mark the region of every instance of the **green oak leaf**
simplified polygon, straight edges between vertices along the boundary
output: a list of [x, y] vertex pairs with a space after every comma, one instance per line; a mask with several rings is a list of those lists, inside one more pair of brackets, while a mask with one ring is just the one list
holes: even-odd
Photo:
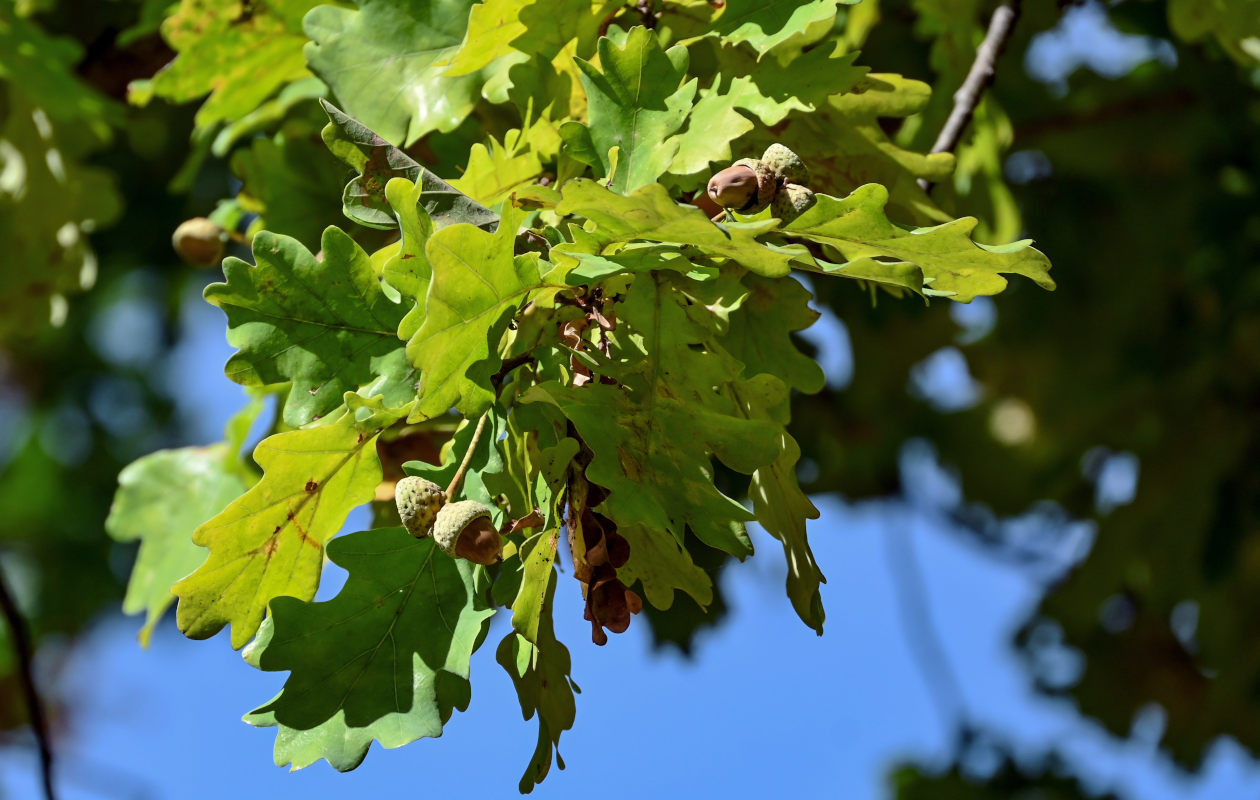
[[[691, 108], [697, 89], [697, 80], [685, 81], [689, 54], [679, 45], [663, 51], [655, 33], [637, 26], [629, 34], [620, 48], [604, 37], [598, 43], [599, 69], [586, 60], [576, 59], [581, 72], [581, 82], [587, 96], [589, 123], [568, 122], [560, 128], [561, 135], [571, 147], [584, 154], [580, 158], [593, 166], [601, 168], [616, 192], [629, 192], [652, 182], [669, 170], [679, 144], [667, 140], [681, 128]], [[615, 146], [621, 153], [614, 165], [608, 153]]]
[[311, 69], [331, 87], [349, 113], [390, 142], [406, 145], [433, 131], [451, 132], [463, 121], [479, 99], [483, 82], [481, 75], [445, 76], [446, 63], [463, 41], [473, 0], [356, 0], [357, 10], [321, 5], [306, 16], [303, 27], [312, 41], [304, 49]]
[[557, 213], [579, 215], [595, 223], [599, 232], [612, 241], [629, 241], [637, 239], [693, 245], [709, 255], [733, 260], [750, 270], [771, 277], [788, 275], [793, 254], [773, 249], [756, 240], [756, 236], [774, 229], [777, 224], [771, 220], [715, 224], [697, 207], [680, 205], [671, 198], [666, 188], [658, 184], [649, 184], [626, 196], [611, 191], [588, 179], [575, 179], [562, 187], [563, 200], [556, 208]]
[[498, 215], [465, 195], [412, 159], [405, 153], [379, 136], [374, 131], [326, 101], [320, 101], [330, 120], [321, 133], [325, 144], [334, 155], [361, 174], [347, 184], [343, 193], [343, 211], [348, 218], [366, 226], [386, 229], [396, 227], [395, 211], [388, 203], [384, 189], [392, 178], [405, 178], [421, 185], [423, 192], [420, 202], [437, 227], [463, 222], [494, 231], [498, 221]]
[[147, 648], [154, 627], [176, 598], [171, 592], [171, 585], [196, 569], [206, 559], [206, 551], [193, 543], [193, 531], [246, 491], [247, 485], [237, 470], [229, 465], [235, 457], [224, 444], [207, 447], [190, 447], [154, 452], [131, 463], [119, 473], [119, 486], [105, 524], [106, 531], [115, 541], [141, 541], [123, 603], [123, 613], [132, 614], [145, 610], [148, 615], [139, 633], [140, 643]]
[[202, 566], [171, 589], [179, 598], [177, 621], [181, 631], [193, 639], [205, 639], [231, 624], [233, 647], [239, 649], [256, 634], [269, 601], [283, 595], [309, 601], [318, 587], [325, 543], [336, 534], [353, 508], [371, 500], [382, 473], [375, 445], [378, 433], [406, 412], [384, 409], [379, 400], [365, 401], [349, 392], [344, 399], [351, 410], [338, 421], [318, 427], [271, 435], [257, 445], [253, 457], [264, 471], [261, 481], [212, 519], [199, 526], [193, 535], [193, 542], [211, 551]]
[[741, 105], [741, 96], [752, 84], [745, 79], [737, 79], [725, 93], [719, 91], [722, 79], [720, 75], [715, 78], [712, 87], [701, 92], [700, 100], [695, 103], [688, 118], [687, 129], [670, 140], [676, 151], [669, 171], [683, 176], [707, 170], [712, 162], [732, 160], [731, 143], [753, 129], [753, 124], [735, 109]]
[[713, 601], [713, 585], [709, 575], [694, 562], [690, 554], [682, 544], [667, 532], [643, 525], [618, 525], [617, 531], [629, 544], [630, 558], [616, 573], [625, 585], [630, 586], [637, 580], [641, 582], [646, 600], [658, 609], [667, 610], [672, 606], [675, 588], [688, 593], [703, 610]]
[[744, 48], [722, 47], [717, 54], [724, 73], [738, 76], [733, 79], [727, 93], [734, 106], [752, 113], [766, 126], [778, 126], [792, 111], [813, 112], [827, 104], [830, 97], [853, 90], [868, 72], [870, 68], [854, 65], [859, 53], [845, 51], [842, 42], [829, 47], [821, 45], [799, 55], [792, 56], [775, 54], [751, 63], [744, 56]]
[[532, 182], [542, 175], [543, 164], [538, 153], [530, 148], [520, 130], [512, 130], [506, 135], [503, 143], [496, 141], [492, 135], [489, 139], [489, 147], [480, 143], [472, 145], [467, 166], [462, 176], [451, 183], [453, 187], [480, 202], [493, 205], [504, 199], [512, 190]]
[[545, 401], [555, 404], [572, 421], [594, 454], [586, 477], [611, 491], [599, 510], [621, 526], [638, 525], [670, 532], [681, 543], [687, 525], [705, 542], [742, 558], [752, 551], [740, 523], [751, 518], [745, 508], [713, 486], [713, 456], [737, 471], [750, 473], [779, 456], [777, 426], [760, 420], [747, 420], [734, 401], [714, 389], [737, 379], [742, 365], [720, 352], [697, 352], [693, 348], [707, 339], [709, 332], [690, 320], [683, 306], [688, 302], [667, 272], [637, 275], [625, 301], [617, 306], [619, 346], [614, 361], [601, 365], [601, 372], [616, 378], [620, 385], [594, 384], [578, 387], [544, 383], [531, 388], [520, 398], [525, 402]]
[[163, 36], [178, 56], [153, 77], [136, 97], [142, 100], [149, 92], [176, 102], [186, 102], [210, 94], [197, 113], [195, 121], [199, 129], [240, 119], [256, 109], [281, 87], [310, 75], [302, 52], [308, 38], [302, 33], [302, 17], [321, 0], [270, 0], [265, 3], [227, 3], [214, 0], [183, 0], [176, 11], [161, 26]]
[[392, 178], [385, 188], [386, 196], [397, 217], [401, 240], [395, 245], [396, 249], [384, 264], [382, 269], [384, 280], [404, 297], [404, 306], [409, 299], [412, 305], [398, 325], [397, 335], [403, 342], [414, 336], [423, 322], [426, 301], [432, 277], [432, 270], [425, 255], [425, 247], [436, 226], [421, 204], [423, 187], [403, 178]]
[[938, 182], [948, 178], [954, 167], [955, 157], [948, 153], [923, 154], [900, 147], [889, 139], [879, 119], [908, 117], [923, 110], [931, 97], [931, 87], [925, 83], [890, 74], [867, 74], [849, 91], [833, 95], [813, 113], [799, 116], [783, 133], [783, 143], [795, 151], [810, 167], [812, 189], [838, 194], [852, 191], [867, 183], [878, 183], [889, 188], [893, 212], [920, 225], [947, 221], [950, 217], [938, 208], [918, 184], [919, 179]]
[[[793, 39], [804, 38], [809, 34], [811, 26], [830, 25], [837, 15], [839, 0], [728, 0], [724, 11], [711, 26], [711, 33], [730, 43], [748, 42], [760, 55]], [[847, 4], [855, 4], [859, 0], [843, 0]]]
[[392, 406], [403, 405], [414, 396], [415, 374], [395, 333], [406, 309], [385, 294], [368, 256], [346, 233], [330, 226], [322, 237], [323, 261], [319, 261], [295, 239], [266, 232], [259, 233], [252, 242], [257, 267], [235, 258], [225, 260], [226, 283], [211, 284], [204, 292], [207, 301], [222, 308], [228, 317], [228, 343], [240, 349], [226, 364], [227, 377], [244, 385], [262, 385], [289, 381], [293, 382], [284, 408], [284, 421], [293, 426], [301, 426], [340, 406], [344, 393], [383, 377], [373, 388]]
[[746, 292], [737, 308], [728, 315], [728, 327], [721, 339], [722, 345], [734, 357], [744, 364], [744, 377], [749, 378], [765, 373], [776, 376], [793, 388], [808, 394], [819, 392], [825, 384], [825, 376], [817, 361], [801, 352], [791, 338], [790, 333], [806, 329], [816, 321], [819, 315], [809, 307], [810, 292], [797, 281], [768, 279], [749, 273], [741, 279]]
[[493, 610], [483, 601], [486, 593], [477, 586], [474, 565], [447, 557], [430, 538], [416, 540], [400, 527], [353, 533], [329, 543], [328, 558], [349, 573], [344, 587], [331, 601], [312, 603], [281, 596], [271, 602], [271, 615], [244, 657], [261, 670], [291, 672], [279, 695], [244, 717], [246, 722], [261, 727], [278, 727], [274, 762], [299, 769], [323, 758], [341, 772], [360, 765], [374, 739], [386, 748], [395, 748], [424, 737], [439, 737], [454, 708], [467, 708], [470, 657], [484, 637]]
[[405, 348], [408, 356], [421, 373], [418, 401], [412, 419], [437, 417], [455, 406], [464, 416], [475, 417], [494, 401], [488, 378], [499, 366], [498, 344], [510, 318], [533, 290], [542, 286], [537, 255], [514, 256], [515, 235], [525, 212], [508, 208], [497, 232], [492, 234], [468, 225], [454, 225], [435, 232], [429, 239], [424, 252], [433, 272], [423, 322]]
[[[748, 491], [758, 521], [773, 536], [782, 542], [788, 568], [787, 593], [799, 617], [821, 636], [825, 617], [819, 586], [826, 581], [815, 560], [806, 536], [806, 520], [819, 518], [819, 511], [799, 488], [796, 476], [796, 466], [801, 450], [786, 430], [781, 430], [781, 454], [774, 462], [755, 471]], [[782, 381], [770, 374], [762, 374], [734, 390], [750, 419], [770, 419], [782, 425], [789, 421], [789, 391]]]
[[[969, 237], [978, 222], [973, 217], [966, 217], [931, 228], [906, 229], [892, 223], [884, 213], [889, 191], [882, 186], [871, 184], [859, 188], [844, 199], [819, 194], [815, 205], [781, 230], [786, 236], [807, 239], [829, 245], [848, 259], [892, 258], [913, 264], [922, 272], [926, 293], [946, 296], [961, 302], [968, 302], [976, 296], [998, 294], [1008, 282], [1001, 274], [1018, 274], [1029, 278], [1046, 290], [1056, 286], [1049, 275], [1050, 261], [1027, 240], [999, 246], [977, 244]], [[845, 274], [845, 267], [825, 267], [830, 273]]]
[[574, 693], [578, 688], [570, 677], [571, 661], [567, 648], [555, 638], [551, 614], [556, 586], [555, 560], [559, 537], [559, 530], [550, 530], [535, 535], [524, 542], [521, 549], [522, 575], [520, 587], [513, 603], [512, 631], [499, 645], [496, 656], [515, 684], [524, 718], [528, 720], [538, 714], [539, 732], [536, 749], [519, 785], [520, 793], [528, 793], [547, 776], [554, 754], [560, 768], [565, 769], [558, 748], [562, 732], [572, 728], [576, 713]]

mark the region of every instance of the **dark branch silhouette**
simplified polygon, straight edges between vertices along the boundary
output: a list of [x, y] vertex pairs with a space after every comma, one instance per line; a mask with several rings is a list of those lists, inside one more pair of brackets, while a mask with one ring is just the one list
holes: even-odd
[[51, 742], [43, 710], [32, 671], [32, 649], [24, 621], [0, 570], [0, 607], [10, 632], [18, 669], [18, 675], [27, 708], [31, 728], [37, 742], [40, 761], [42, 782], [45, 798], [51, 800], [55, 798], [52, 775], [53, 756]]

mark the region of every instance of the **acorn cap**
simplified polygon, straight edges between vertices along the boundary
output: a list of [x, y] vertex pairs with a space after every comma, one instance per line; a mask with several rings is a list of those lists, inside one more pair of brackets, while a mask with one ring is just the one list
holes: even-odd
[[761, 159], [762, 163], [771, 169], [781, 183], [806, 184], [809, 178], [809, 171], [799, 156], [782, 144], [774, 143], [767, 148]]
[[757, 159], [740, 159], [731, 166], [748, 166], [756, 172], [758, 188], [755, 200], [743, 208], [737, 209], [740, 213], [749, 214], [756, 214], [768, 206], [775, 195], [778, 184], [778, 179], [772, 167], [764, 162]]
[[785, 225], [795, 219], [815, 204], [816, 200], [814, 192], [808, 188], [794, 183], [786, 183], [777, 192], [772, 203], [772, 216], [779, 218]]
[[493, 512], [491, 508], [477, 501], [465, 500], [447, 504], [440, 509], [433, 524], [432, 535], [438, 546], [451, 557], [457, 557], [456, 544], [462, 531], [471, 523], [482, 517], [490, 518]]
[[434, 524], [436, 516], [445, 503], [446, 497], [441, 487], [429, 480], [415, 476], [407, 476], [398, 481], [395, 490], [395, 498], [400, 518], [410, 534], [418, 538], [427, 536]]

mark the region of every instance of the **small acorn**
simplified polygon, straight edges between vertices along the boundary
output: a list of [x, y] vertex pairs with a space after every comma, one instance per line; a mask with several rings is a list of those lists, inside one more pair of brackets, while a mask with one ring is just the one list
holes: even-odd
[[502, 538], [492, 521], [492, 508], [476, 501], [466, 500], [447, 504], [440, 509], [433, 525], [433, 537], [438, 546], [452, 558], [463, 558], [477, 564], [488, 565], [501, 561]]
[[803, 185], [808, 183], [809, 177], [808, 169], [798, 155], [782, 144], [775, 143], [770, 145], [762, 155], [761, 162], [771, 169], [779, 180], [780, 184], [790, 183]]
[[755, 199], [758, 188], [757, 173], [753, 168], [743, 165], [735, 165], [724, 169], [713, 175], [707, 186], [707, 194], [719, 207], [741, 209]]
[[739, 159], [732, 167], [746, 167], [754, 170], [757, 181], [757, 194], [746, 206], [736, 209], [742, 213], [751, 214], [758, 213], [769, 205], [775, 194], [779, 181], [771, 166], [758, 159]]
[[400, 517], [405, 527], [411, 535], [420, 538], [428, 536], [440, 509], [445, 505], [446, 497], [441, 487], [429, 480], [415, 476], [407, 476], [398, 481], [395, 490], [395, 498]]
[[191, 265], [204, 267], [218, 266], [223, 257], [228, 235], [223, 227], [205, 217], [195, 217], [181, 223], [172, 235], [172, 243], [175, 250], [185, 262]]
[[772, 216], [779, 218], [785, 224], [791, 222], [815, 204], [816, 200], [814, 192], [807, 187], [794, 183], [785, 183], [777, 192], [772, 203]]

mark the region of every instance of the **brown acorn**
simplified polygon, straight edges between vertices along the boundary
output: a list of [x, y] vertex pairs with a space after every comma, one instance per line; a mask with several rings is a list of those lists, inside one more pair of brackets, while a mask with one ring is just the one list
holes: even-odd
[[209, 267], [217, 266], [223, 257], [228, 236], [227, 231], [220, 225], [205, 217], [196, 217], [185, 221], [178, 226], [172, 236], [173, 247], [183, 260], [192, 266]]
[[756, 196], [758, 186], [756, 170], [744, 165], [735, 165], [724, 169], [713, 175], [707, 185], [707, 194], [719, 207], [740, 209], [748, 205]]
[[454, 558], [463, 558], [477, 564], [488, 565], [501, 561], [502, 538], [492, 521], [492, 508], [476, 501], [466, 500], [447, 504], [438, 512], [432, 531], [434, 540], [443, 551]]

